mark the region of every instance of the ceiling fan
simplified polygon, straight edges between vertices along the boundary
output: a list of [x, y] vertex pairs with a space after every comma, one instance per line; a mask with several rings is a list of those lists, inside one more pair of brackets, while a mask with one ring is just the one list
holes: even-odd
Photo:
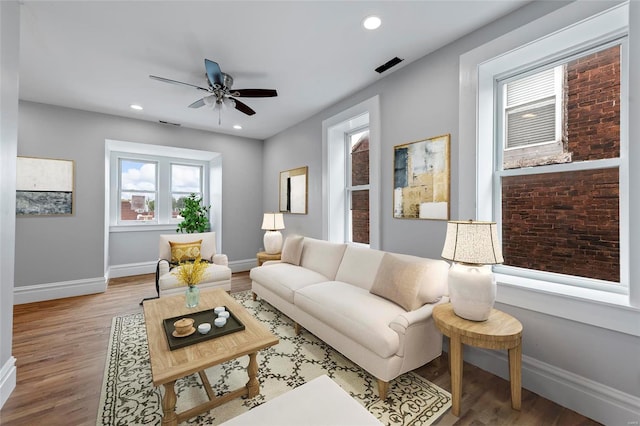
[[209, 94], [189, 105], [189, 108], [199, 108], [206, 105], [218, 110], [219, 114], [219, 125], [221, 122], [221, 112], [223, 107], [230, 108], [234, 108], [241, 112], [250, 116], [255, 114], [255, 111], [250, 107], [236, 98], [241, 97], [257, 98], [266, 97], [273, 97], [277, 96], [277, 91], [270, 89], [232, 89], [233, 81], [233, 77], [228, 74], [222, 72], [218, 64], [208, 59], [205, 59], [205, 64], [207, 83], [207, 87], [203, 87], [192, 84], [169, 79], [152, 75], [149, 75], [150, 78], [158, 81], [192, 87], [208, 93]]

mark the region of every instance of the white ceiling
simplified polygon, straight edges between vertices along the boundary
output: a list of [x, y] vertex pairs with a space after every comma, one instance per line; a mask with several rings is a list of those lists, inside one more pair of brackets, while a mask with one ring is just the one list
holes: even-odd
[[[272, 136], [446, 44], [524, 5], [526, 1], [230, 1], [42, 1], [22, 0], [21, 4], [20, 99], [152, 121], [165, 120], [189, 127], [261, 139]], [[235, 110], [224, 111], [219, 126], [217, 112], [207, 108], [194, 109], [186, 107], [205, 93], [193, 88], [159, 82], [148, 78], [150, 74], [206, 87], [204, 57], [218, 62], [222, 70], [235, 78], [233, 88], [256, 88], [277, 89], [279, 96], [275, 98], [240, 98], [257, 112], [251, 118]], [[381, 16], [383, 23], [377, 31], [365, 31], [360, 22], [369, 14]], [[380, 76], [373, 70], [396, 55], [405, 61]], [[145, 110], [137, 112], [128, 107], [133, 103], [141, 104]], [[233, 124], [242, 124], [243, 130], [233, 130]]]

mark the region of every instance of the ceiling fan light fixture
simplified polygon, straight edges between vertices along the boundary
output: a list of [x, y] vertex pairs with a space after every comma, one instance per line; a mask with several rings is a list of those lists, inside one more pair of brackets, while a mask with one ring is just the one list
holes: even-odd
[[236, 103], [233, 99], [225, 97], [223, 101], [224, 105], [229, 108], [235, 108], [236, 104]]
[[378, 29], [381, 25], [381, 20], [378, 16], [372, 15], [365, 18], [362, 23], [363, 27], [368, 30], [373, 30]]

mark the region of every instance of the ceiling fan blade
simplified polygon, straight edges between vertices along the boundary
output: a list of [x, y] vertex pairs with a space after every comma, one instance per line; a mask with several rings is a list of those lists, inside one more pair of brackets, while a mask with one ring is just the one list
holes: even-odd
[[222, 72], [219, 66], [216, 62], [209, 60], [205, 58], [205, 65], [207, 76], [209, 81], [212, 86], [217, 86], [221, 88], [223, 87], [223, 79]]
[[235, 101], [235, 108], [239, 111], [244, 113], [250, 116], [255, 114], [255, 111], [247, 105], [236, 99], [232, 99]]
[[205, 105], [204, 98], [203, 98], [196, 101], [189, 105], [189, 108], [199, 108]]
[[235, 89], [231, 91], [231, 96], [240, 97], [251, 97], [255, 98], [266, 97], [274, 97], [278, 95], [276, 90], [268, 89]]
[[191, 84], [165, 78], [152, 75], [149, 75], [150, 78], [159, 81], [172, 84], [182, 85], [191, 87], [208, 92], [210, 90], [196, 85]]

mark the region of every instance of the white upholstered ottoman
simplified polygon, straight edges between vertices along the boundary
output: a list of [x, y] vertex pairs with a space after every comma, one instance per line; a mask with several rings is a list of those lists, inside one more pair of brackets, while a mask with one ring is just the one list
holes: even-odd
[[252, 425], [269, 426], [332, 426], [347, 426], [381, 426], [380, 422], [328, 376], [323, 375], [304, 384], [228, 421], [220, 424], [226, 426], [248, 426]]

